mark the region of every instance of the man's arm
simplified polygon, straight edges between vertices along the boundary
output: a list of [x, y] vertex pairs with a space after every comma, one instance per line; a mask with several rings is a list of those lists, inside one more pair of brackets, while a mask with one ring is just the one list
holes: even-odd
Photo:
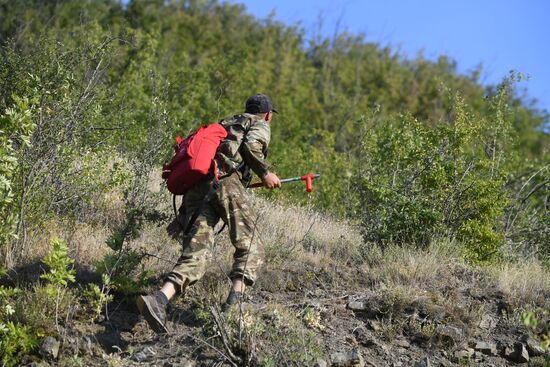
[[266, 122], [258, 122], [253, 124], [245, 137], [246, 141], [244, 142], [241, 154], [245, 162], [262, 180], [267, 188], [271, 188], [280, 187], [280, 180], [275, 174], [269, 171], [269, 165], [266, 161], [265, 156], [270, 140], [270, 125]]

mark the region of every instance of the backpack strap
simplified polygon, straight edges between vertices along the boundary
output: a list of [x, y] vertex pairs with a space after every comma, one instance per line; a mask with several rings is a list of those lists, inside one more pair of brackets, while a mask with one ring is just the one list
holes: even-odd
[[[236, 123], [231, 125], [239, 125], [243, 127], [244, 131], [243, 137], [241, 141], [237, 150], [237, 151], [242, 157], [241, 151], [244, 145], [247, 141], [247, 136], [252, 126], [252, 123], [249, 123], [247, 127], [246, 125], [240, 122], [249, 118], [245, 116], [242, 116]], [[234, 170], [220, 177], [220, 180], [227, 177], [236, 172], [243, 171], [246, 166], [246, 164], [243, 157], [242, 161], [236, 168], [235, 166]]]
[[198, 208], [195, 210], [186, 226], [184, 228], [184, 233], [183, 231], [184, 237], [188, 235], [197, 219], [201, 213], [205, 206], [214, 196], [220, 185], [218, 180], [215, 175], [211, 173], [209, 177], [212, 181], [209, 189]]

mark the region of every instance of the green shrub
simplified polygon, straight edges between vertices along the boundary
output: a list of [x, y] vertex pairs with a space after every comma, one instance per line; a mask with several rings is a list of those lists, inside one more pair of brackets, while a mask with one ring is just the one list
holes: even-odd
[[89, 283], [83, 293], [84, 298], [86, 299], [89, 305], [93, 312], [92, 320], [99, 316], [101, 314], [103, 307], [106, 307], [108, 303], [114, 299], [113, 295], [109, 294], [111, 286], [111, 282], [109, 276], [106, 274], [102, 274], [102, 285], [101, 289], [97, 284]]
[[16, 308], [16, 318], [19, 322], [30, 326], [35, 330], [43, 334], [48, 333], [55, 333], [60, 322], [66, 319], [73, 308], [77, 306], [76, 297], [68, 287], [69, 283], [75, 282], [75, 270], [71, 267], [74, 262], [68, 255], [68, 244], [63, 240], [58, 238], [54, 238], [50, 241], [52, 248], [44, 258], [43, 261], [50, 270], [39, 277], [46, 282], [42, 284], [36, 284], [31, 290], [22, 293], [18, 300]]
[[15, 317], [18, 300], [18, 296], [21, 294], [21, 290], [17, 288], [11, 288], [0, 286], [0, 356], [3, 366], [12, 366], [17, 364], [21, 357], [31, 352], [37, 347], [38, 343], [37, 333], [28, 326], [14, 321]]
[[0, 253], [4, 255], [3, 258], [6, 263], [0, 265], [8, 265], [12, 256], [9, 245], [14, 239], [16, 234], [16, 226], [18, 221], [19, 211], [16, 203], [18, 199], [17, 194], [17, 186], [14, 182], [17, 176], [19, 161], [18, 151], [31, 145], [30, 138], [35, 127], [32, 117], [33, 113], [33, 107], [29, 100], [24, 98], [18, 98], [14, 96], [15, 105], [7, 109], [0, 114]]
[[2, 357], [2, 364], [7, 367], [17, 365], [21, 358], [35, 350], [38, 346], [38, 340], [35, 333], [30, 327], [9, 321], [6, 325], [0, 324], [0, 354]]
[[40, 276], [40, 278], [46, 280], [48, 285], [52, 286], [52, 290], [58, 288], [63, 288], [67, 287], [69, 282], [75, 282], [75, 277], [76, 271], [70, 267], [74, 262], [74, 260], [68, 257], [68, 246], [66, 242], [59, 238], [55, 238], [50, 241], [52, 248], [42, 261], [49, 267], [49, 272], [46, 273]]
[[475, 262], [490, 261], [496, 257], [503, 240], [503, 213], [509, 202], [506, 186], [507, 168], [505, 164], [508, 157], [505, 149], [509, 140], [510, 121], [506, 119], [506, 108], [497, 103], [506, 97], [507, 90], [504, 86], [490, 103], [497, 105], [488, 117], [477, 116], [471, 112], [460, 96], [455, 96], [451, 121], [438, 123], [432, 126], [409, 115], [402, 115], [395, 118], [388, 124], [377, 127], [365, 134], [358, 186], [360, 190], [360, 206], [363, 234], [367, 241], [425, 246], [438, 237], [449, 235], [457, 237], [465, 244], [464, 254], [466, 258]]

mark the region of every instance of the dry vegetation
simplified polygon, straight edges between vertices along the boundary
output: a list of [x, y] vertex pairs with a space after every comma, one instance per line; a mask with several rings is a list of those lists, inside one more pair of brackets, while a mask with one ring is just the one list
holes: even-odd
[[[91, 300], [82, 296], [85, 282], [92, 281], [101, 286], [100, 274], [94, 274], [96, 264], [112, 251], [105, 243], [114, 227], [123, 220], [123, 213], [111, 209], [109, 218], [96, 225], [82, 224], [67, 226], [63, 223], [48, 222], [40, 235], [29, 240], [30, 251], [38, 261], [49, 250], [48, 239], [54, 236], [64, 237], [69, 245], [69, 255], [76, 260], [77, 287], [64, 295], [59, 304], [52, 304], [41, 285], [18, 300], [17, 316], [23, 321], [49, 332], [57, 331], [61, 341], [60, 364], [120, 365], [153, 363], [158, 358], [170, 360], [195, 360], [198, 365], [209, 365], [215, 361], [233, 364], [247, 363], [254, 365], [312, 364], [317, 358], [327, 358], [332, 353], [354, 348], [381, 365], [398, 361], [412, 363], [425, 355], [455, 363], [459, 362], [452, 354], [481, 338], [505, 345], [524, 335], [537, 335], [548, 320], [547, 313], [550, 308], [550, 278], [548, 270], [533, 260], [476, 267], [464, 262], [459, 247], [452, 239], [440, 239], [424, 249], [394, 246], [381, 247], [364, 243], [356, 225], [317, 212], [310, 207], [277, 204], [255, 195], [251, 195], [258, 216], [256, 234], [263, 241], [266, 251], [266, 263], [257, 285], [250, 289], [242, 311], [220, 317], [219, 309], [230, 284], [226, 274], [230, 269], [232, 250], [226, 231], [217, 236], [210, 269], [202, 280], [174, 302], [169, 323], [172, 333], [167, 339], [155, 336], [139, 318], [130, 295], [123, 297], [114, 285], [102, 289], [115, 295], [99, 317], [93, 315]], [[144, 223], [138, 237], [128, 241], [128, 248], [145, 254], [139, 268], [152, 272], [144, 291], [154, 290], [179, 255], [180, 245], [166, 234], [162, 220]], [[11, 280], [30, 290], [43, 266], [20, 267], [19, 273], [11, 275]], [[540, 320], [539, 328], [530, 330], [521, 323], [521, 313], [532, 312]], [[460, 336], [451, 341], [439, 331], [442, 325], [459, 329]], [[160, 195], [156, 211], [171, 213], [170, 199]], [[42, 309], [57, 310], [56, 319], [42, 313]], [[498, 320], [487, 329], [479, 329], [487, 319]], [[159, 194], [159, 185], [152, 179], [149, 189]], [[411, 344], [407, 349], [400, 348], [404, 340]], [[433, 353], [433, 346], [447, 354]], [[497, 361], [486, 356], [485, 363]]]

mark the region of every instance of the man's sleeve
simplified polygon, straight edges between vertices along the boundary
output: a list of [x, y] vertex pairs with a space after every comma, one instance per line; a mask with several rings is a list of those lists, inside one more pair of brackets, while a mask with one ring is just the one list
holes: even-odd
[[270, 125], [266, 122], [260, 121], [252, 125], [245, 138], [246, 139], [243, 145], [242, 155], [245, 162], [259, 177], [263, 177], [269, 170], [269, 166], [265, 159], [265, 153], [267, 150], [270, 140]]

